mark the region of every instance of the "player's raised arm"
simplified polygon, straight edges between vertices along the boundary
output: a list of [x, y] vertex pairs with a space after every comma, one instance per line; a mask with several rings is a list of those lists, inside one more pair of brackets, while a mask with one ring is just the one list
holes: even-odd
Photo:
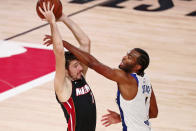
[[[89, 38], [81, 28], [72, 20], [63, 13], [59, 20], [57, 21], [62, 21], [71, 31], [76, 39], [80, 45], [79, 49], [80, 47], [80, 49], [89, 53], [90, 53], [90, 40]], [[83, 74], [85, 75], [87, 71], [88, 67], [86, 65], [82, 64], [83, 68]]]
[[[62, 93], [63, 88], [62, 88], [65, 81], [65, 74], [66, 76], [65, 69], [65, 64], [64, 49], [61, 36], [60, 35], [57, 25], [55, 21], [55, 17], [52, 11], [53, 11], [54, 5], [53, 5], [50, 10], [49, 6], [50, 8], [50, 4], [49, 2], [47, 3], [43, 2], [43, 10], [40, 8], [39, 8], [41, 13], [44, 15], [46, 21], [49, 22], [51, 30], [52, 39], [53, 43], [53, 50], [55, 55], [56, 63], [56, 71], [54, 83], [55, 90], [57, 94], [57, 96], [59, 96], [58, 94]], [[48, 39], [47, 35], [44, 40], [48, 40]]]
[[90, 52], [90, 40], [86, 33], [77, 25], [79, 24], [76, 24], [73, 20], [68, 17], [63, 13], [60, 19], [58, 20], [61, 21], [71, 30], [71, 31], [76, 39], [80, 45], [80, 49], [84, 50], [82, 51]]

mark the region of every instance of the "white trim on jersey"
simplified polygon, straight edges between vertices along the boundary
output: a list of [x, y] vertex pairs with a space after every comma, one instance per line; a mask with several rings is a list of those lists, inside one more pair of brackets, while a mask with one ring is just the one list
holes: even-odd
[[73, 124], [72, 115], [70, 113], [71, 125], [71, 131], [73, 131]]
[[69, 102], [66, 102], [70, 108], [71, 109], [72, 109], [71, 104], [70, 106]]

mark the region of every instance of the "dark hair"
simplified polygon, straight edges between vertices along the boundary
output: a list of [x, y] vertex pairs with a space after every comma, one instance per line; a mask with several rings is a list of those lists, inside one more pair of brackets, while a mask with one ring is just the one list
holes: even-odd
[[76, 56], [72, 53], [68, 51], [67, 51], [64, 53], [65, 57], [65, 68], [68, 69], [69, 65], [72, 60], [77, 60]]
[[144, 70], [148, 67], [150, 60], [148, 53], [142, 49], [138, 48], [134, 48], [134, 50], [138, 52], [139, 54], [140, 52], [140, 55], [137, 59], [137, 63], [143, 67], [137, 72], [138, 75], [143, 76], [144, 74]]

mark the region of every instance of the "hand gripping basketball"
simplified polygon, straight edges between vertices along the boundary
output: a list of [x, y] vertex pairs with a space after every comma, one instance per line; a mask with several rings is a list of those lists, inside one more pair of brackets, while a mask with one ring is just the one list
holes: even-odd
[[50, 3], [50, 8], [51, 8], [53, 4], [54, 6], [53, 12], [56, 20], [58, 20], [62, 15], [62, 11], [63, 7], [62, 9], [62, 4], [60, 0], [39, 0], [37, 1], [36, 10], [37, 14], [41, 19], [45, 19], [44, 15], [40, 12], [39, 7], [43, 10], [44, 10], [43, 7], [44, 9], [43, 5], [43, 1], [45, 3]]

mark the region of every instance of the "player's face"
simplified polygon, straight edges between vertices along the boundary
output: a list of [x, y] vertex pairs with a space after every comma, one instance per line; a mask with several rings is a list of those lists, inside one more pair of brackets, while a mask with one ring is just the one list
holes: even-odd
[[82, 67], [80, 62], [77, 60], [73, 60], [70, 62], [69, 69], [69, 74], [72, 78], [74, 80], [80, 79], [82, 75], [83, 69], [83, 67]]
[[132, 50], [128, 52], [123, 58], [119, 66], [119, 68], [125, 71], [126, 72], [130, 72], [134, 71], [135, 67], [139, 64], [137, 64], [137, 59], [140, 55], [137, 51], [133, 50]]

